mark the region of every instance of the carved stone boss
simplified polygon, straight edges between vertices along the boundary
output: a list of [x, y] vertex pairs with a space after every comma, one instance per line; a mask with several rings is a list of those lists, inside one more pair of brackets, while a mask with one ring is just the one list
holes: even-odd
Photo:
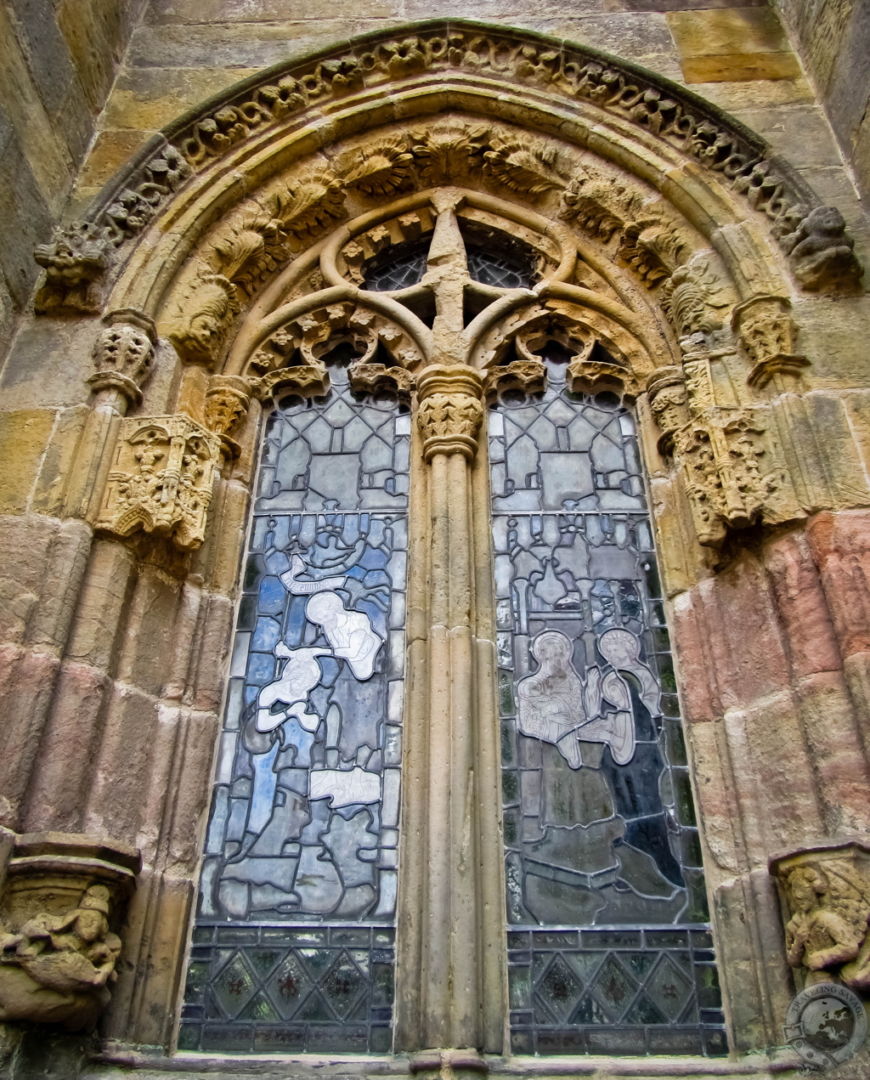
[[870, 934], [867, 929], [870, 916], [870, 848], [865, 842], [856, 840], [834, 847], [820, 847], [773, 859], [771, 866], [783, 903], [785, 927], [785, 945], [787, 960], [805, 986], [820, 982], [841, 982], [857, 992], [867, 994], [870, 990]]
[[126, 538], [138, 530], [170, 538], [182, 550], [197, 548], [203, 542], [215, 471], [218, 464], [221, 445], [220, 437], [182, 414], [166, 416], [124, 419], [122, 423], [97, 527]]
[[122, 942], [116, 933], [141, 864], [137, 850], [76, 835], [45, 833], [17, 836], [8, 865], [0, 916], [0, 1019], [62, 1024], [69, 1030], [90, 1029], [108, 1001]]

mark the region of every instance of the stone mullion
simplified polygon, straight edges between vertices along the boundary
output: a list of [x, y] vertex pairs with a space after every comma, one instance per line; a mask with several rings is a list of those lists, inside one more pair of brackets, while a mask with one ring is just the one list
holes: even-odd
[[[468, 367], [429, 367], [419, 376], [417, 415], [426, 474], [420, 488], [425, 504], [417, 513], [425, 533], [418, 550], [425, 549], [425, 598], [409, 594], [409, 609], [424, 603], [425, 617], [416, 660], [424, 659], [427, 678], [409, 690], [405, 851], [413, 844], [416, 849], [403, 873], [398, 969], [397, 1050], [469, 1047], [500, 1051], [504, 1016], [503, 995], [488, 993], [493, 951], [487, 942], [481, 890], [481, 839], [497, 833], [497, 804], [482, 801], [477, 763], [480, 756], [481, 682], [492, 678], [491, 664], [480, 670], [474, 586], [480, 571], [472, 489], [472, 465], [482, 413], [480, 377]], [[494, 827], [483, 820], [493, 815]]]

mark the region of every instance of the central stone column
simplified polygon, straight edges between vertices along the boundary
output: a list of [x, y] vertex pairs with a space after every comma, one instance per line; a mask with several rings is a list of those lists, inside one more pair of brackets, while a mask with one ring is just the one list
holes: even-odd
[[489, 788], [490, 769], [478, 766], [495, 752], [484, 733], [493, 716], [491, 647], [479, 641], [475, 606], [476, 550], [472, 495], [472, 466], [483, 416], [481, 376], [465, 365], [427, 367], [417, 379], [417, 426], [424, 465], [415, 512], [419, 525], [418, 565], [424, 569], [409, 588], [409, 672], [407, 722], [411, 768], [407, 778], [403, 840], [403, 895], [399, 934], [399, 980], [402, 996], [397, 1003], [397, 1050], [464, 1047], [500, 1052], [505, 1011], [502, 965], [491, 960], [502, 947], [501, 910], [492, 911], [492, 883], [499, 892], [501, 856], [497, 840], [498, 804]]

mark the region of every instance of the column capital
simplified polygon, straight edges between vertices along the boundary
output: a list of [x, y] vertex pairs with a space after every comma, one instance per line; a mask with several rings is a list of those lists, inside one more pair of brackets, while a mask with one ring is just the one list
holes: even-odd
[[423, 451], [425, 460], [429, 462], [436, 453], [461, 454], [469, 460], [473, 459], [478, 445], [477, 437], [483, 417], [483, 377], [471, 367], [434, 365], [424, 370], [419, 376], [417, 382], [418, 405], [417, 420], [424, 440]]

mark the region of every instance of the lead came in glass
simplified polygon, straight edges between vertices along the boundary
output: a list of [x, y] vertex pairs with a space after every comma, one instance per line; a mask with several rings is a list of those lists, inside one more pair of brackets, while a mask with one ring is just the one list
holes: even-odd
[[512, 1045], [516, 1053], [722, 1053], [726, 1050], [698, 852], [699, 848], [674, 697], [672, 674], [632, 416], [613, 395], [574, 395], [565, 386], [565, 363], [547, 359], [548, 385], [542, 398], [500, 402], [491, 412], [490, 439], [498, 641]]
[[330, 365], [331, 391], [322, 401], [280, 403], [267, 425], [214, 791], [179, 1048], [246, 1051], [332, 1050], [384, 1052], [390, 1048], [396, 891], [404, 636], [408, 423], [394, 403], [353, 397], [343, 365]]

